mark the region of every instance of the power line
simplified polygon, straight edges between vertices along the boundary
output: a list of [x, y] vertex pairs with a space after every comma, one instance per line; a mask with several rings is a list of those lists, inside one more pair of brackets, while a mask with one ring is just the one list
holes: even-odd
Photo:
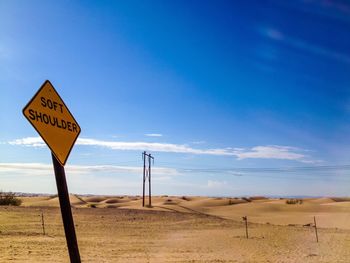
[[181, 173], [187, 174], [204, 173], [214, 174], [229, 175], [240, 177], [246, 177], [269, 178], [280, 179], [287, 180], [285, 179], [302, 180], [308, 181], [311, 180], [316, 180], [322, 178], [322, 180], [337, 180], [341, 179], [343, 181], [350, 178], [342, 177], [329, 177], [330, 173], [335, 172], [345, 172], [350, 171], [350, 165], [345, 164], [341, 165], [329, 165], [307, 166], [285, 167], [252, 167], [210, 168], [185, 168], [171, 167]]
[[269, 172], [294, 172], [317, 171], [345, 171], [350, 170], [350, 165], [326, 165], [322, 166], [310, 166], [288, 167], [239, 167], [233, 168], [235, 167], [229, 168], [185, 168], [171, 167], [179, 171], [186, 172], [250, 172], [254, 173]]

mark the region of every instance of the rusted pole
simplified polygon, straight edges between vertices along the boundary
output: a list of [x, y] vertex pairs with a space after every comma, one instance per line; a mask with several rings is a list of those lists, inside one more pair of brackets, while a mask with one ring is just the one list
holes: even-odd
[[245, 222], [246, 234], [246, 238], [248, 239], [249, 238], [248, 235], [248, 223], [247, 216], [243, 216], [245, 217], [242, 217]]
[[70, 203], [64, 167], [57, 161], [56, 157], [52, 153], [52, 157], [57, 187], [60, 206], [64, 228], [66, 239], [68, 249], [71, 263], [79, 263], [81, 262], [78, 245], [76, 236], [75, 229]]
[[44, 220], [44, 216], [43, 211], [41, 215], [42, 227], [43, 235], [45, 235], [45, 227]]
[[314, 218], [314, 224], [316, 237], [317, 243], [319, 242], [318, 237], [317, 227], [315, 215]]

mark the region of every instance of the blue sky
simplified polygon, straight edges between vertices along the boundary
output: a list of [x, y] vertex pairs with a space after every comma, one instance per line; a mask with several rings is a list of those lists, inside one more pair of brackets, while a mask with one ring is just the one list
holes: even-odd
[[155, 156], [153, 190], [154, 194], [186, 195], [347, 195], [350, 184], [350, 141], [347, 137], [350, 133], [350, 4], [345, 1], [215, 1], [12, 1], [0, 0], [0, 123], [0, 189], [14, 191], [56, 193], [50, 151], [41, 141], [38, 135], [22, 115], [22, 109], [47, 78], [51, 81], [80, 125], [82, 132], [68, 160], [66, 167], [69, 191], [76, 193], [117, 194], [141, 194], [141, 153], [145, 150]]

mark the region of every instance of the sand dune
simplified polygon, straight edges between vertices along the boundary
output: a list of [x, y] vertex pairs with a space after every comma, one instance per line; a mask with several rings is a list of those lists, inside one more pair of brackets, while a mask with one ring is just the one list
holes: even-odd
[[307, 199], [303, 199], [304, 203], [322, 204], [326, 203], [330, 203], [335, 202], [332, 198], [305, 198]]
[[89, 197], [82, 197], [82, 198], [85, 202], [96, 203], [104, 201], [109, 197], [95, 196], [91, 196]]
[[[45, 197], [25, 197], [21, 198], [22, 202], [22, 206], [26, 206], [49, 207], [59, 207], [59, 200], [57, 196], [49, 196]], [[71, 206], [77, 207], [75, 206], [81, 207], [86, 205], [87, 203], [83, 200], [77, 196], [73, 194], [69, 195]]]
[[190, 206], [194, 208], [209, 207], [226, 206], [230, 205], [243, 203], [247, 203], [247, 201], [241, 199], [221, 198], [204, 198], [197, 200], [188, 202], [185, 204], [183, 205], [187, 205]]
[[[350, 256], [348, 249], [350, 237], [350, 201], [345, 198], [307, 198], [293, 204], [287, 204], [287, 199], [256, 197], [242, 198], [214, 197], [158, 196], [152, 197], [152, 207], [148, 207], [148, 196], [145, 201], [146, 206], [142, 208], [142, 199], [138, 196], [82, 196], [71, 194], [70, 199], [83, 259], [87, 262], [130, 262], [130, 258], [134, 262], [207, 262], [253, 262], [345, 262]], [[10, 260], [16, 262], [68, 262], [65, 242], [57, 196], [41, 196], [39, 197], [22, 197], [22, 207], [0, 207], [0, 237], [5, 240], [0, 247], [0, 262]], [[48, 236], [41, 236], [41, 211], [45, 214]], [[248, 217], [250, 239], [246, 239], [242, 216]], [[316, 216], [319, 232], [320, 243], [316, 243], [313, 222], [314, 215]], [[19, 248], [14, 253], [13, 245]], [[27, 242], [22, 242], [24, 236]]]
[[[179, 197], [154, 197], [155, 206], [151, 208], [142, 208], [140, 199], [125, 197], [113, 197], [109, 196], [97, 199], [88, 199], [96, 202], [87, 202], [85, 198], [72, 195], [71, 200], [76, 205], [73, 212], [80, 252], [83, 262], [240, 262], [347, 262], [350, 257], [349, 247], [350, 229], [319, 228], [318, 232], [320, 243], [315, 242], [315, 230], [311, 227], [303, 227], [301, 224], [312, 223], [312, 213], [298, 212], [303, 207], [328, 207], [322, 202], [309, 202], [299, 205], [287, 205], [284, 200], [255, 200], [240, 204], [228, 205], [230, 198], [193, 198], [191, 202]], [[56, 196], [43, 198], [23, 199], [27, 207], [0, 207], [0, 262], [69, 262], [65, 238], [59, 209], [55, 207], [34, 207], [38, 204], [59, 204]], [[323, 212], [317, 214], [318, 224], [322, 225], [328, 220], [340, 226], [349, 224], [349, 218], [341, 217], [335, 212]], [[249, 239], [246, 239], [244, 225], [241, 219], [241, 215], [248, 215], [249, 227]], [[45, 216], [46, 235], [42, 235], [41, 216], [42, 211]], [[208, 216], [200, 211], [206, 211], [217, 216]], [[87, 208], [92, 204], [96, 204], [97, 209]], [[301, 220], [299, 225], [293, 225], [294, 220]], [[264, 224], [267, 218], [271, 224]], [[272, 225], [283, 222], [282, 226]], [[254, 220], [263, 224], [253, 224]], [[228, 216], [229, 220], [221, 219]], [[277, 210], [270, 207], [278, 207]]]
[[107, 204], [123, 203], [129, 202], [131, 201], [127, 199], [113, 198], [109, 198], [103, 201], [103, 202]]
[[59, 201], [57, 197], [54, 197], [48, 196], [46, 197], [25, 197], [21, 198], [22, 202], [22, 206], [32, 206], [37, 207], [35, 206], [42, 207], [59, 207]]
[[[169, 211], [183, 213], [206, 214], [232, 220], [241, 221], [242, 216], [248, 216], [249, 221], [257, 223], [283, 225], [303, 225], [311, 222], [316, 215], [319, 227], [330, 228], [337, 228], [350, 229], [350, 201], [346, 198], [304, 198], [302, 204], [286, 204], [286, 199], [271, 199], [259, 196], [247, 198], [217, 198], [201, 197], [157, 196], [152, 197], [152, 208], [148, 208], [148, 197], [146, 197], [145, 203], [146, 207], [142, 207], [142, 198], [133, 196], [86, 196], [70, 195], [70, 200], [72, 207], [81, 208], [87, 208], [91, 207], [104, 208]], [[57, 196], [50, 196], [44, 197], [22, 197], [23, 202], [22, 206], [43, 207], [59, 207], [59, 202]]]
[[324, 203], [321, 205], [328, 206], [332, 206], [343, 207], [350, 208], [350, 201], [344, 201], [342, 202], [338, 202]]

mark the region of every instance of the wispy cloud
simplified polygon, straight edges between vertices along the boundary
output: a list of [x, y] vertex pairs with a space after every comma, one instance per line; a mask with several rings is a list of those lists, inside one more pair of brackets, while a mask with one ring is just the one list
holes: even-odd
[[[145, 150], [150, 151], [159, 152], [182, 153], [197, 154], [220, 155], [233, 156], [235, 155], [231, 150], [227, 149], [196, 149], [183, 144], [160, 143], [144, 142], [132, 142], [110, 141], [99, 140], [87, 138], [78, 138], [76, 145], [93, 146], [97, 146], [107, 148], [114, 150], [134, 150], [141, 151]], [[12, 145], [18, 145], [30, 147], [41, 147], [45, 146], [44, 141], [39, 137], [25, 137], [27, 138], [16, 139], [8, 142]]]
[[[113, 150], [133, 150], [142, 151], [144, 150], [156, 152], [181, 153], [200, 155], [227, 156], [235, 157], [239, 160], [248, 159], [269, 159], [292, 160], [307, 163], [312, 163], [313, 161], [306, 155], [304, 150], [288, 146], [271, 145], [263, 146], [256, 146], [248, 149], [242, 148], [233, 148], [229, 147], [225, 148], [203, 149], [194, 148], [184, 144], [161, 143], [139, 142], [132, 142], [110, 141], [99, 140], [88, 138], [79, 138], [75, 144], [85, 146], [94, 146], [107, 148]], [[46, 145], [40, 137], [28, 137], [14, 140], [7, 142], [12, 145], [20, 145], [30, 147], [42, 147]]]
[[207, 185], [208, 188], [221, 188], [226, 186], [229, 184], [225, 181], [220, 181], [208, 180]]
[[[142, 168], [134, 166], [126, 166], [104, 165], [67, 165], [65, 168], [68, 174], [78, 174], [82, 175], [84, 174], [105, 173], [114, 174], [112, 173], [121, 174], [142, 174]], [[0, 173], [5, 173], [7, 172], [32, 175], [34, 170], [36, 175], [47, 175], [53, 173], [53, 167], [51, 164], [35, 163], [0, 163]], [[161, 167], [152, 167], [152, 175], [161, 175], [174, 176], [180, 174], [177, 170], [173, 168]]]
[[277, 159], [294, 160], [298, 160], [302, 161], [306, 157], [305, 155], [301, 153], [297, 153], [297, 148], [285, 146], [272, 145], [270, 146], [258, 146], [254, 147], [249, 150], [242, 150], [239, 152], [237, 154], [238, 159], [245, 159], [249, 158], [262, 159]]
[[200, 141], [194, 141], [190, 143], [197, 145], [204, 144], [207, 142], [203, 140]]
[[157, 152], [185, 153], [194, 154], [199, 154], [220, 155], [233, 155], [233, 153], [225, 149], [198, 149], [192, 148], [186, 145], [166, 143], [161, 143], [139, 142], [131, 142], [109, 141], [97, 140], [93, 139], [84, 138], [78, 139], [77, 144], [80, 145], [98, 146], [108, 148], [114, 150], [145, 150]]
[[148, 133], [150, 134], [145, 134], [145, 136], [150, 137], [161, 137], [164, 135], [157, 133]]
[[348, 54], [335, 51], [335, 50], [322, 46], [306, 41], [302, 39], [290, 36], [285, 34], [279, 30], [275, 28], [271, 27], [259, 27], [258, 31], [259, 31], [262, 36], [266, 37], [275, 41], [282, 42], [282, 43], [294, 48], [320, 56], [330, 59], [336, 60], [343, 63], [350, 64], [350, 57]]
[[25, 138], [17, 139], [7, 142], [11, 145], [19, 145], [29, 147], [45, 147], [46, 145], [44, 141], [43, 141], [41, 137], [27, 137]]

